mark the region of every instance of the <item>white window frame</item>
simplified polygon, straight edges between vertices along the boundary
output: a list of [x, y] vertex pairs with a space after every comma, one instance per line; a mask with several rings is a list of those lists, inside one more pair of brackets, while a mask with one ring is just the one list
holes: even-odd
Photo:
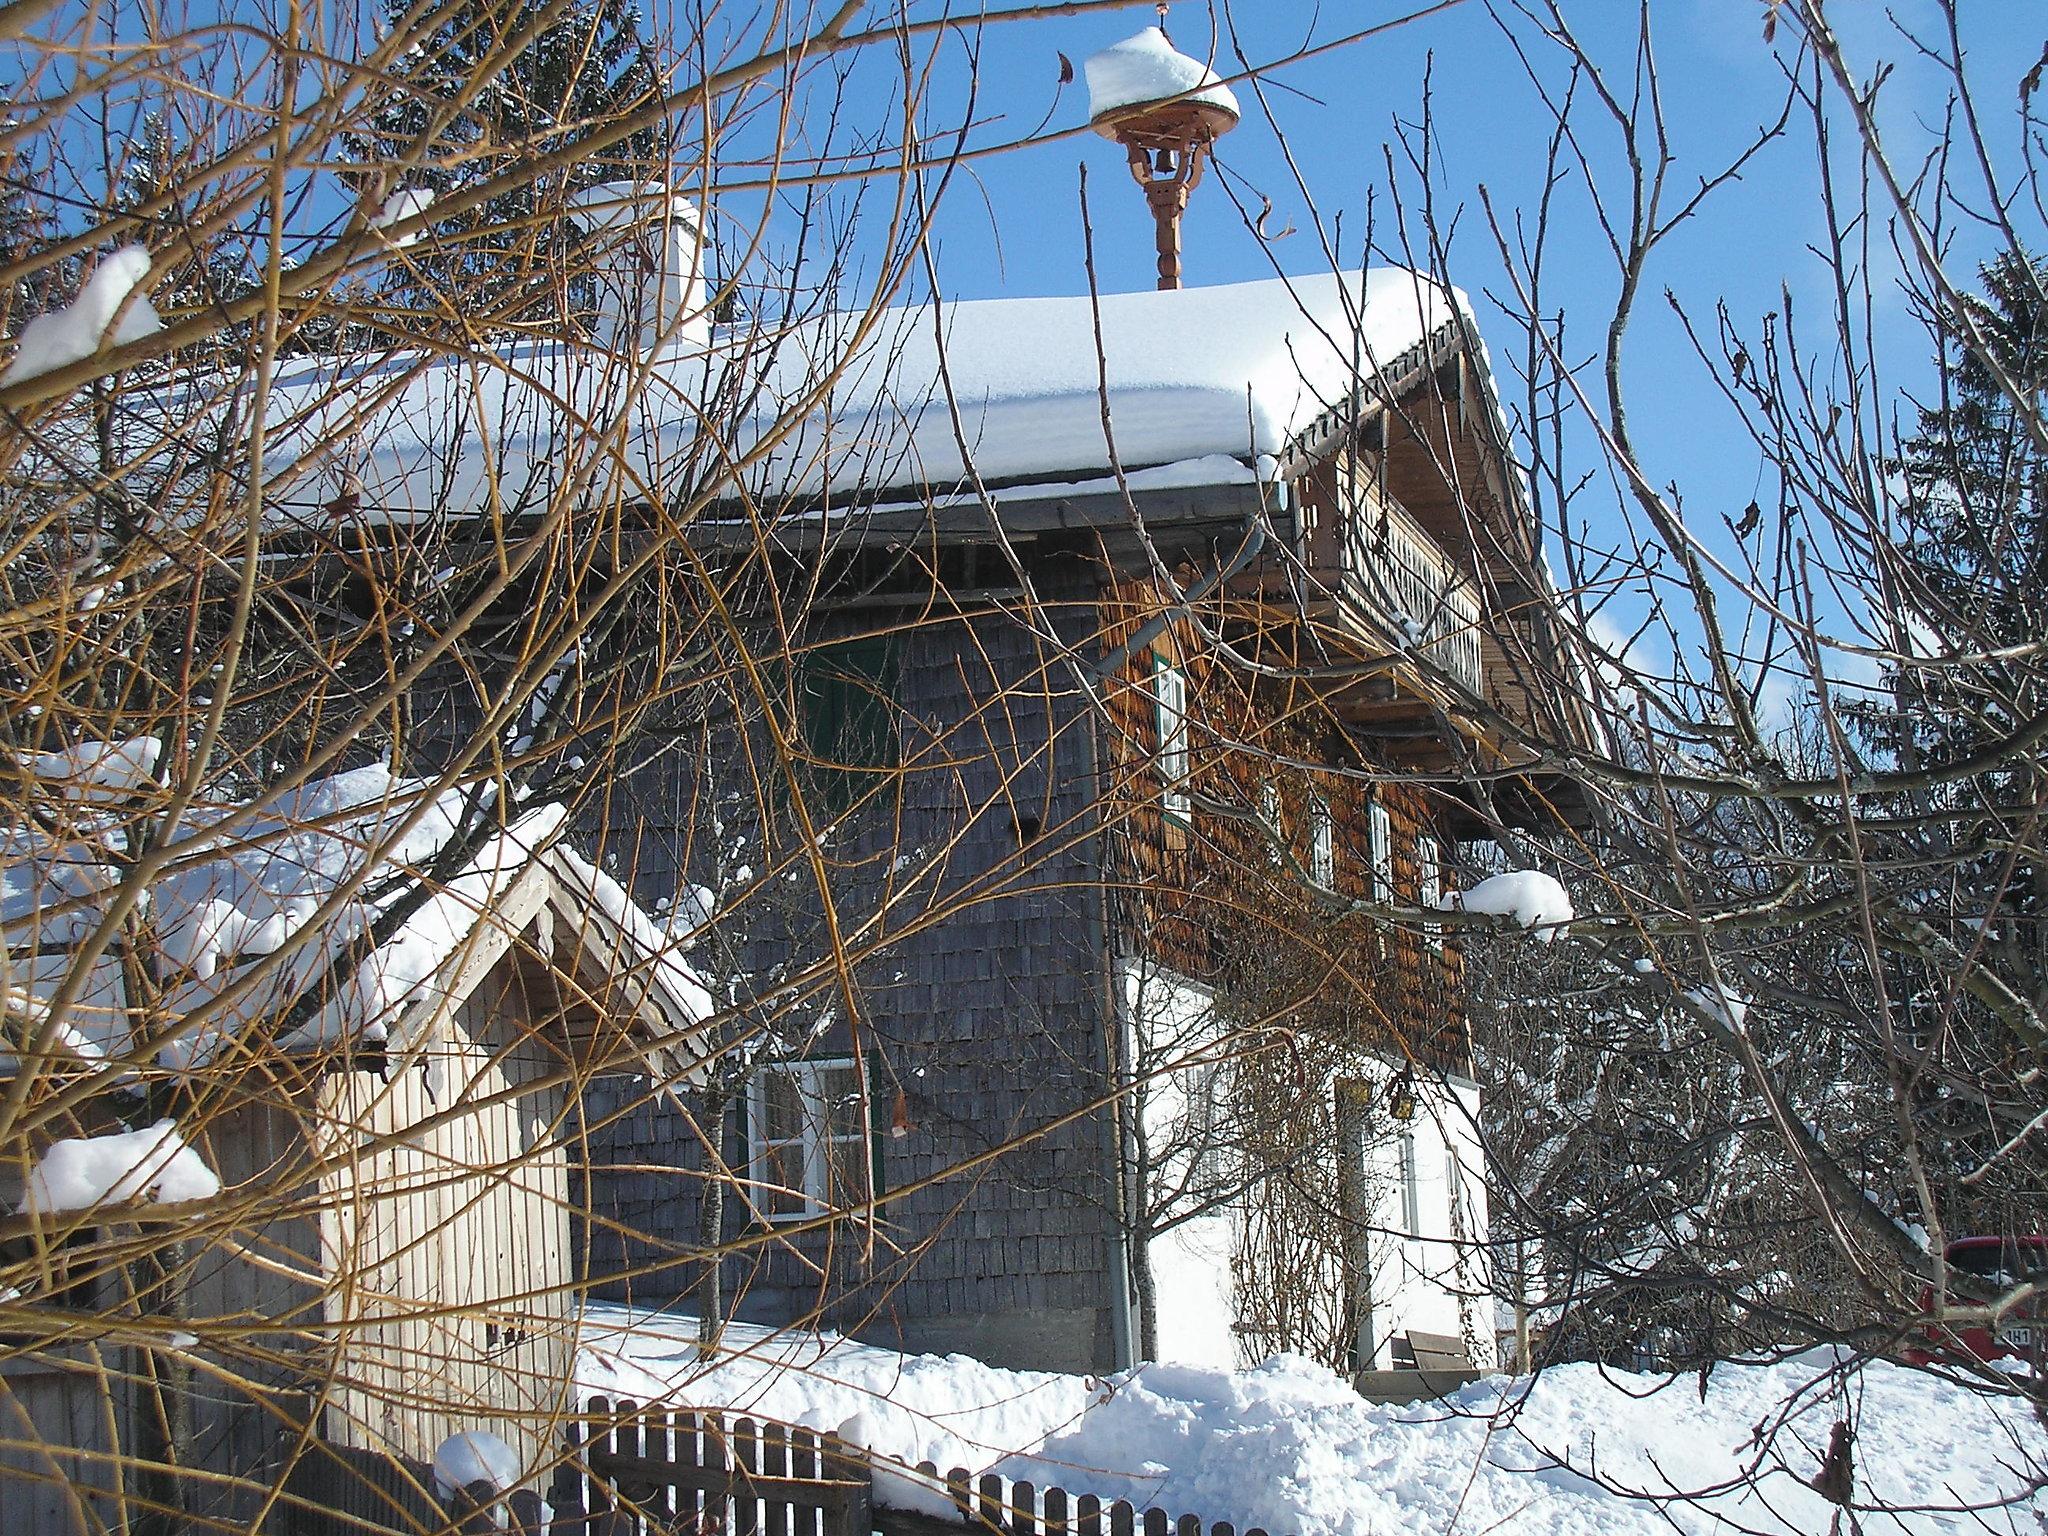
[[1184, 670], [1161, 654], [1154, 653], [1153, 690], [1158, 747], [1155, 762], [1163, 784], [1161, 809], [1169, 820], [1184, 826], [1192, 825], [1192, 804], [1188, 787], [1190, 756], [1187, 681]]
[[[858, 1080], [857, 1064], [850, 1056], [764, 1063], [756, 1069], [749, 1083], [749, 1167], [760, 1191], [755, 1200], [768, 1222], [779, 1223], [812, 1219], [831, 1210], [833, 1150], [851, 1144], [867, 1199], [872, 1197], [874, 1182], [872, 1130], [865, 1113], [853, 1129], [830, 1130], [830, 1107], [819, 1081], [829, 1072], [853, 1072], [856, 1093]], [[769, 1080], [776, 1074], [796, 1080], [804, 1118], [796, 1136], [771, 1138], [767, 1134]], [[789, 1146], [800, 1150], [801, 1186], [792, 1186], [803, 1202], [800, 1209], [772, 1210], [775, 1196], [766, 1183], [769, 1153]]]
[[1394, 897], [1392, 830], [1391, 817], [1383, 801], [1375, 795], [1368, 803], [1368, 846], [1371, 876], [1371, 900], [1382, 903], [1391, 903]]
[[1399, 1181], [1403, 1235], [1410, 1238], [1421, 1238], [1421, 1198], [1417, 1144], [1414, 1131], [1404, 1130], [1399, 1137]]
[[[1416, 841], [1417, 889], [1418, 904], [1425, 912], [1441, 910], [1445, 885], [1445, 871], [1442, 840], [1434, 832], [1419, 833]], [[1432, 950], [1442, 951], [1445, 943], [1444, 928], [1441, 923], [1424, 917], [1423, 933]]]
[[1310, 800], [1309, 869], [1311, 879], [1323, 889], [1335, 889], [1337, 867], [1334, 813], [1328, 801], [1317, 793]]

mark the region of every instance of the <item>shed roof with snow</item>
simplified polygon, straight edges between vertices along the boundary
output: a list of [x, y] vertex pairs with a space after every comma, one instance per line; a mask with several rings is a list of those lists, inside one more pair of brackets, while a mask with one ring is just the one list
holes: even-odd
[[[264, 1044], [290, 1052], [347, 1042], [400, 1047], [428, 1032], [520, 937], [539, 926], [559, 953], [571, 949], [589, 987], [601, 980], [608, 1004], [632, 1016], [648, 1065], [669, 1079], [687, 1076], [701, 1054], [711, 995], [682, 954], [686, 941], [636, 904], [613, 878], [559, 841], [562, 809], [543, 807], [488, 832], [449, 875], [429, 883], [427, 873], [479, 814], [465, 793], [369, 767], [313, 781], [256, 806], [221, 804], [194, 813], [179, 839], [186, 848], [149, 887], [143, 912], [164, 994], [151, 1015], [163, 1030], [153, 1055], [165, 1070], [203, 1064], [255, 1028], [273, 1031]], [[50, 1048], [92, 1063], [133, 1051], [127, 964], [113, 944], [89, 968], [73, 1003], [52, 1023], [47, 1012], [107, 909], [128, 831], [106, 803], [114, 764], [146, 774], [146, 752], [108, 750], [80, 763], [55, 753], [38, 768], [76, 801], [59, 834], [17, 826], [0, 833], [0, 917], [9, 1010], [23, 1017], [30, 1034], [47, 1025]], [[416, 898], [402, 920], [389, 920], [408, 897]]]

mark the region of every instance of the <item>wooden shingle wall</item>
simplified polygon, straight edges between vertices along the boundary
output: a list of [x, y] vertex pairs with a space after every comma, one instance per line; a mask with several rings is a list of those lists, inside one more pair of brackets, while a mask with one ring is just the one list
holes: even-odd
[[[740, 1317], [774, 1322], [811, 1318], [922, 1348], [967, 1347], [1004, 1362], [1088, 1370], [1108, 1364], [1103, 1117], [1083, 1111], [1103, 1093], [1105, 985], [1090, 832], [1091, 726], [1060, 650], [1004, 614], [985, 613], [899, 627], [894, 691], [903, 771], [899, 780], [834, 835], [826, 855], [861, 1018], [850, 1028], [837, 977], [822, 973], [782, 1022], [795, 1027], [832, 1015], [812, 1055], [842, 1057], [858, 1047], [867, 1063], [883, 1194], [873, 1224], [854, 1214], [827, 1231], [788, 1237], [764, 1228], [736, 1197], [726, 1199], [726, 1293]], [[744, 966], [756, 979], [813, 966], [828, 953], [813, 869], [800, 848], [754, 817], [773, 797], [755, 797], [750, 767], [764, 758], [756, 738], [681, 754], [623, 790], [612, 807], [614, 843], [634, 837], [643, 896], [687, 878], [712, 883], [704, 804], [717, 802], [725, 837], [746, 837], [761, 888], [752, 907], [728, 912], [720, 931], [741, 936]], [[699, 1098], [656, 1093], [644, 1080], [609, 1079], [593, 1090], [591, 1267], [598, 1294], [648, 1303], [685, 1296], [698, 1274], [699, 1195], [705, 1186]], [[1037, 620], [1085, 642], [1096, 616], [1089, 601], [1044, 611]], [[892, 629], [896, 619], [848, 614], [826, 634]], [[744, 1166], [743, 1114], [734, 1114], [725, 1155]]]
[[[1120, 660], [1118, 684], [1110, 693], [1109, 794], [1122, 943], [1191, 978], [1230, 987], [1247, 964], [1310, 976], [1320, 968], [1334, 972], [1317, 1001], [1355, 1014], [1361, 1046], [1462, 1074], [1471, 1070], [1458, 991], [1461, 968], [1454, 941], [1432, 946], [1417, 925], [1343, 913], [1341, 901], [1370, 895], [1369, 819], [1374, 800], [1386, 807], [1392, 829], [1394, 900], [1412, 908], [1420, 898], [1417, 837], [1441, 826], [1433, 796], [1340, 727], [1310, 680], [1259, 679], [1220, 660], [1190, 620], [1157, 621], [1169, 609], [1149, 583], [1130, 581], [1104, 594], [1104, 642]], [[1191, 755], [1190, 816], [1185, 824], [1164, 815], [1154, 668], [1161, 660], [1183, 666], [1188, 680]], [[1335, 844], [1335, 901], [1307, 889], [1312, 807], [1318, 801], [1330, 808]], [[1296, 669], [1301, 659], [1283, 632], [1233, 635], [1250, 655], [1277, 668]], [[1270, 829], [1265, 817], [1277, 790], [1281, 825]], [[1213, 634], [1228, 622], [1221, 612], [1202, 615]]]

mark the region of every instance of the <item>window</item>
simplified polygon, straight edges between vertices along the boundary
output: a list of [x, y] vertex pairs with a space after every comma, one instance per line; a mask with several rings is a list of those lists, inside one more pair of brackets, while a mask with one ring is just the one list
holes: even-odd
[[1401, 1214], [1403, 1232], [1410, 1236], [1419, 1236], [1421, 1229], [1419, 1176], [1416, 1143], [1413, 1133], [1404, 1131], [1399, 1138]]
[[848, 1059], [769, 1064], [756, 1072], [749, 1100], [750, 1158], [758, 1205], [771, 1221], [795, 1220], [866, 1204], [873, 1186], [871, 1132], [856, 1064]]
[[1390, 816], [1384, 803], [1376, 797], [1370, 802], [1368, 835], [1371, 876], [1370, 899], [1380, 902], [1391, 902], [1394, 897], [1392, 832]]
[[[1444, 887], [1444, 870], [1441, 841], [1434, 835], [1425, 833], [1418, 836], [1416, 847], [1418, 874], [1417, 904], [1426, 911], [1441, 910]], [[1426, 940], [1434, 949], [1441, 950], [1445, 944], [1442, 924], [1424, 919], [1423, 930]]]
[[818, 799], [811, 813], [820, 820], [837, 819], [878, 786], [901, 761], [895, 696], [900, 665], [896, 647], [885, 637], [838, 642], [805, 652], [797, 663], [798, 728], [801, 744], [811, 761], [810, 775]]
[[1283, 816], [1282, 797], [1278, 781], [1266, 777], [1258, 783], [1258, 815], [1261, 826], [1262, 853], [1271, 861], [1285, 864], [1287, 843]]
[[1335, 826], [1331, 809], [1327, 801], [1318, 796], [1312, 799], [1310, 809], [1310, 876], [1316, 884], [1327, 889], [1334, 889], [1336, 876]]
[[1157, 767], [1164, 785], [1162, 807], [1168, 819], [1184, 825], [1191, 824], [1191, 802], [1187, 786], [1190, 759], [1185, 672], [1165, 658], [1155, 655], [1153, 680], [1157, 720]]

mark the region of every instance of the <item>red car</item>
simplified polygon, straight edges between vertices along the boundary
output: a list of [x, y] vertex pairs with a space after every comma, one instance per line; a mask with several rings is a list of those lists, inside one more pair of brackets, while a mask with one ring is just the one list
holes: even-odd
[[[1995, 1332], [1980, 1324], [1929, 1327], [1905, 1352], [1907, 1359], [1920, 1365], [1937, 1361], [1996, 1363], [2010, 1360], [2030, 1367], [2033, 1374], [2042, 1376], [2044, 1347], [2048, 1345], [2048, 1295], [2037, 1293], [2010, 1312]], [[1972, 1277], [1996, 1294], [2028, 1282], [2048, 1287], [2048, 1235], [1964, 1237], [1951, 1242], [1945, 1251], [1950, 1270], [1960, 1277]], [[1934, 1296], [1931, 1284], [1922, 1291], [1922, 1310], [1933, 1310]], [[1951, 1291], [1951, 1301], [1966, 1306], [1970, 1302]]]

